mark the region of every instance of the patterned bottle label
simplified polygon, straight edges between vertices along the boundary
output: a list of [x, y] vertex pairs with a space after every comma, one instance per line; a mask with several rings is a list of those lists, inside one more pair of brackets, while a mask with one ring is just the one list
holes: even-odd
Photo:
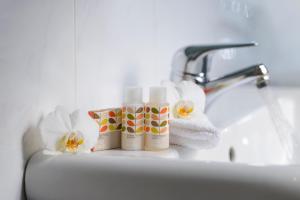
[[144, 105], [142, 104], [138, 105], [127, 105], [122, 107], [122, 133], [127, 133], [131, 135], [142, 135], [144, 132]]
[[145, 124], [144, 131], [149, 134], [157, 135], [161, 135], [168, 134], [169, 132], [169, 108], [168, 104], [164, 105], [155, 105], [147, 104], [145, 107]]

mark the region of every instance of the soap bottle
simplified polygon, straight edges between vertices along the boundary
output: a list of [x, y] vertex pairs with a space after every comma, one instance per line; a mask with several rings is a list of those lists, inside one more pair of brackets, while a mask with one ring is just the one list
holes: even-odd
[[125, 150], [144, 150], [144, 112], [143, 93], [142, 88], [138, 87], [129, 87], [125, 89], [124, 100], [122, 108], [122, 125], [121, 144], [121, 148]]
[[167, 103], [166, 96], [167, 91], [165, 87], [150, 87], [149, 102], [145, 106], [145, 128], [144, 126], [145, 134], [145, 150], [150, 151], [155, 151], [167, 149], [169, 148], [169, 103]]

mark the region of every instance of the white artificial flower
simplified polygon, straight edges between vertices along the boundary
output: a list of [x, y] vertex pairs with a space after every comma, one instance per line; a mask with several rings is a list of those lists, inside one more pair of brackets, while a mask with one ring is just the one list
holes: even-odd
[[69, 114], [65, 108], [61, 106], [57, 106], [55, 110], [47, 115], [41, 123], [40, 128], [43, 141], [48, 151], [57, 152], [68, 152], [72, 153], [83, 152], [90, 152], [90, 150], [96, 144], [99, 132], [97, 123], [88, 115], [88, 112], [84, 112], [77, 110]]
[[191, 81], [182, 81], [176, 85], [177, 90], [179, 93], [181, 97], [181, 99], [186, 100], [192, 101], [194, 104], [196, 109], [201, 109], [198, 111], [204, 112], [206, 100], [206, 96], [204, 92], [202, 87], [198, 85]]
[[167, 101], [169, 102], [170, 106], [170, 119], [179, 118], [190, 119], [202, 114], [204, 112], [205, 104], [205, 99], [206, 97], [204, 92], [202, 88], [191, 81], [183, 81], [177, 84], [170, 81], [162, 81], [161, 85], [167, 88]]

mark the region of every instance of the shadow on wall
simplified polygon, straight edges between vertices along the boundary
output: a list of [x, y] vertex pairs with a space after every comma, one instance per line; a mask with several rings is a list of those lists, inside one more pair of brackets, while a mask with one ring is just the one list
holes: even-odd
[[28, 162], [33, 154], [43, 149], [44, 147], [43, 140], [42, 142], [42, 137], [40, 132], [39, 125], [42, 119], [41, 117], [40, 119], [37, 126], [29, 126], [23, 135], [22, 144], [23, 160], [23, 164], [24, 170], [22, 184], [22, 196], [20, 199], [24, 200], [28, 199], [26, 198], [25, 183], [25, 177], [26, 169]]

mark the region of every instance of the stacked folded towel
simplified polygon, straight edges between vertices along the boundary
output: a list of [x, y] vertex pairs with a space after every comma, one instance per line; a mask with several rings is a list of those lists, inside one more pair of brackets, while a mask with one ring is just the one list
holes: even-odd
[[215, 147], [218, 143], [220, 136], [220, 134], [217, 128], [215, 128], [204, 113], [205, 101], [205, 95], [201, 87], [192, 82], [188, 81], [184, 81], [180, 83], [176, 84], [168, 81], [165, 81], [161, 84], [167, 88], [167, 97], [170, 104], [171, 113], [170, 120], [170, 143], [190, 148], [201, 149], [210, 148]]
[[216, 146], [219, 140], [219, 132], [211, 123], [204, 114], [202, 116], [196, 119], [191, 120], [181, 119], [174, 119], [170, 121], [170, 143], [188, 147], [191, 148], [211, 148]]

